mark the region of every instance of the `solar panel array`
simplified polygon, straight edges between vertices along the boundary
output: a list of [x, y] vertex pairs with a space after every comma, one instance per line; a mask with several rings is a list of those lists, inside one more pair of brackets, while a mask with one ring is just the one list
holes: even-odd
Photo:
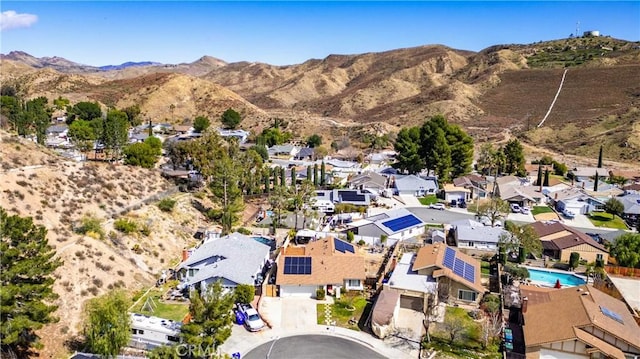
[[600, 305], [600, 309], [603, 314], [617, 321], [622, 324], [624, 324], [622, 317], [617, 313], [612, 311], [605, 307], [601, 306]]
[[354, 247], [350, 244], [342, 241], [336, 238], [334, 238], [334, 246], [336, 250], [342, 253], [344, 253], [347, 251], [353, 253], [355, 253]]
[[284, 257], [284, 274], [304, 274], [306, 275], [311, 274], [311, 257]]
[[360, 193], [359, 195], [357, 191], [340, 191], [339, 194], [341, 201], [354, 202], [361, 202], [365, 201], [365, 195], [361, 194]]
[[450, 269], [457, 275], [469, 281], [470, 282], [475, 283], [475, 268], [472, 264], [468, 263], [461, 259], [456, 257], [456, 252], [448, 246], [445, 250], [445, 254], [443, 262], [444, 266]]
[[410, 214], [405, 216], [393, 219], [382, 223], [382, 225], [388, 228], [393, 232], [397, 232], [402, 230], [422, 223], [420, 219], [418, 219], [415, 215]]

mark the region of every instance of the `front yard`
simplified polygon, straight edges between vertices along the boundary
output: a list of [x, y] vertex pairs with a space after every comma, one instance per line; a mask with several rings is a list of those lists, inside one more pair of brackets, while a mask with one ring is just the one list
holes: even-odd
[[336, 326], [342, 327], [354, 330], [359, 330], [358, 323], [366, 308], [370, 310], [371, 306], [367, 307], [368, 302], [364, 296], [360, 293], [356, 292], [357, 293], [344, 293], [340, 299], [335, 300], [333, 304], [317, 304], [317, 323], [323, 325], [331, 325], [334, 320]]
[[627, 225], [622, 218], [605, 213], [591, 213], [588, 217], [591, 222], [597, 227], [602, 227], [609, 228], [620, 229], [627, 230]]
[[422, 205], [427, 206], [428, 206], [439, 201], [437, 197], [434, 195], [427, 195], [427, 196], [419, 198], [418, 199]]
[[533, 216], [544, 213], [551, 213], [554, 211], [548, 206], [534, 206], [531, 212]]

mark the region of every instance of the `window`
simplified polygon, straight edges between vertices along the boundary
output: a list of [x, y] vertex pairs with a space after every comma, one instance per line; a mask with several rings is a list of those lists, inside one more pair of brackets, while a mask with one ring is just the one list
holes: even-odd
[[138, 329], [132, 329], [132, 334], [140, 334], [140, 335], [144, 334], [144, 330]]
[[476, 299], [477, 293], [475, 292], [463, 290], [459, 290], [458, 293], [458, 298], [459, 300], [470, 301], [475, 301]]
[[603, 254], [599, 253], [597, 254], [596, 255], [596, 260], [600, 260], [599, 261], [603, 260]]
[[361, 281], [358, 279], [349, 279], [347, 282], [347, 286], [350, 287], [360, 287], [361, 285]]

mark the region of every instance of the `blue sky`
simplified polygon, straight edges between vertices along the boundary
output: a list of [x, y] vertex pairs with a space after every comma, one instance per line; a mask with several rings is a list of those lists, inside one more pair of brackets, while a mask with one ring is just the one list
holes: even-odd
[[81, 63], [98, 66], [133, 61], [155, 61], [165, 63], [192, 62], [204, 55], [214, 56], [228, 62], [255, 61], [278, 65], [297, 64], [312, 58], [323, 58], [330, 54], [351, 54], [380, 51], [431, 44], [443, 44], [453, 48], [476, 51], [496, 44], [527, 43], [568, 37], [576, 28], [576, 22], [580, 21], [580, 30], [599, 30], [602, 34], [633, 41], [640, 41], [640, 2], [595, 2], [591, 1], [541, 2], [472, 1], [446, 2], [425, 1], [403, 2], [278, 2], [198, 1], [194, 2], [110, 1], [87, 2], [83, 1], [61, 2], [1, 1], [2, 29], [0, 36], [0, 53], [21, 50], [38, 57], [59, 56]]

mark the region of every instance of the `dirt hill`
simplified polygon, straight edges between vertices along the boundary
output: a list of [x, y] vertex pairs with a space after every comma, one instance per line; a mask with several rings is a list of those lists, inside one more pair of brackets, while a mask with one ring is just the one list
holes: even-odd
[[[53, 290], [61, 297], [54, 303], [60, 307], [55, 314], [60, 318], [59, 323], [47, 326], [41, 332], [44, 348], [43, 357], [61, 358], [65, 355], [64, 340], [81, 331], [82, 307], [85, 301], [110, 289], [124, 287], [132, 292], [153, 285], [161, 270], [176, 264], [184, 247], [195, 244], [192, 236], [194, 229], [205, 222], [192, 206], [188, 196], [178, 194], [174, 196], [178, 201], [172, 213], [161, 212], [153, 202], [119, 216], [137, 223], [138, 228], [149, 228], [148, 236], [141, 233], [126, 235], [114, 229], [114, 215], [125, 209], [138, 208], [144, 200], [174, 187], [156, 171], [111, 164], [70, 162], [29, 141], [19, 140], [0, 131], [0, 201], [9, 213], [33, 217], [35, 222], [48, 228], [48, 240], [64, 263], [55, 273], [57, 280]], [[104, 235], [102, 239], [98, 234], [80, 235], [75, 230], [88, 215], [100, 222]]]

